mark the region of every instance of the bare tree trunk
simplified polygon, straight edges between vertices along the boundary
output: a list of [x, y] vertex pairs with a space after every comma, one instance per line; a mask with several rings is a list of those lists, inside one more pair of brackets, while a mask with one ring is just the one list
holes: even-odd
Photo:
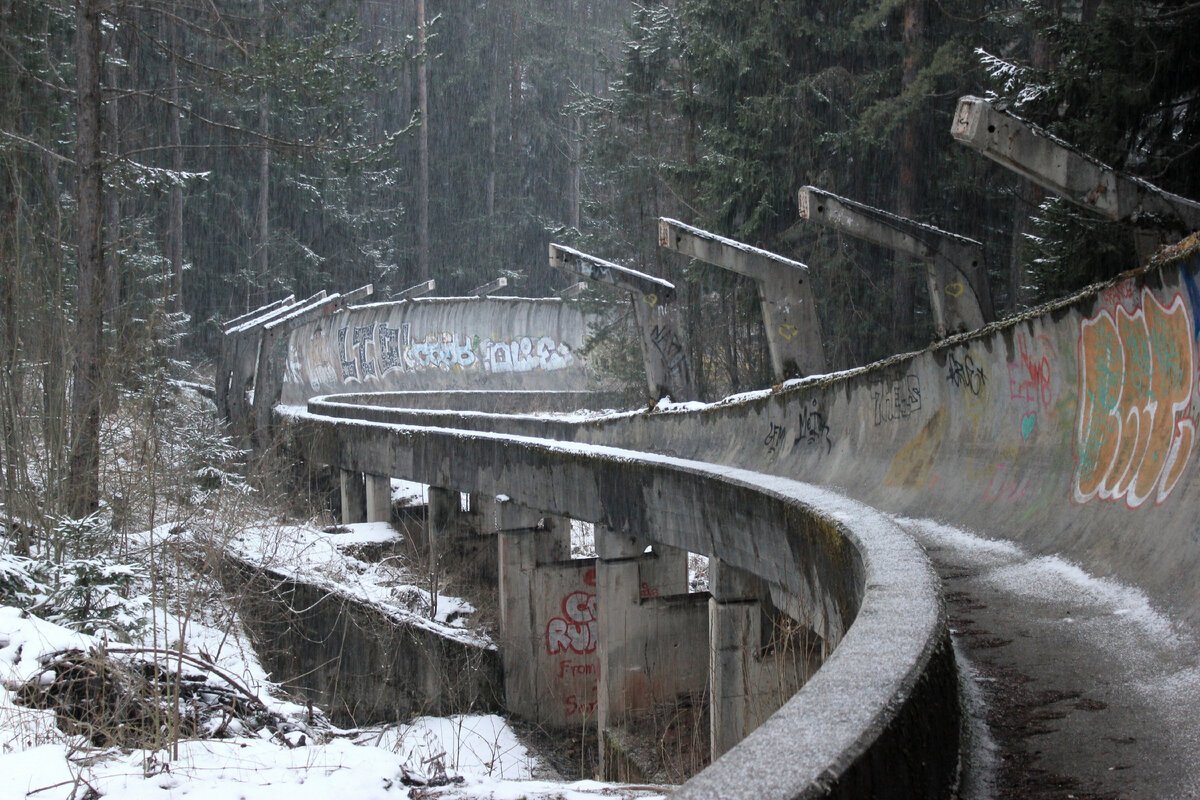
[[420, 118], [419, 143], [418, 254], [418, 280], [428, 280], [431, 276], [430, 259], [429, 174], [429, 127], [427, 43], [425, 5], [424, 0], [416, 0], [417, 24], [417, 66], [418, 100]]
[[180, 39], [178, 23], [173, 18], [169, 23], [170, 29], [170, 123], [169, 128], [172, 151], [172, 167], [176, 174], [176, 181], [169, 194], [168, 256], [172, 272], [172, 309], [179, 313], [183, 308], [182, 288], [183, 270], [183, 187], [178, 181], [178, 175], [182, 172], [184, 164], [181, 138], [179, 72], [178, 68]]
[[[270, 182], [270, 151], [266, 144], [269, 128], [268, 106], [265, 89], [260, 89], [258, 103], [258, 130], [263, 140], [259, 156], [259, 181], [256, 218], [256, 237], [257, 249], [254, 259], [260, 280], [268, 275], [270, 263], [269, 254], [270, 229], [269, 224]], [[259, 35], [265, 39], [266, 31], [265, 9], [263, 0], [258, 0], [258, 13], [262, 29]], [[247, 309], [251, 305], [247, 301]]]
[[[920, 120], [918, 114], [910, 114], [902, 127], [899, 150], [897, 211], [901, 216], [916, 217], [919, 192], [920, 160]], [[893, 334], [897, 347], [905, 348], [912, 344], [914, 321], [915, 291], [911, 264], [905, 257], [893, 257]], [[905, 52], [902, 88], [908, 88], [916, 79], [920, 69], [925, 29], [926, 10], [924, 0], [907, 0], [904, 9], [904, 34]]]
[[105, 279], [102, 236], [103, 202], [101, 136], [101, 0], [76, 0], [76, 140], [78, 268], [77, 317], [71, 403], [71, 450], [69, 470], [70, 510], [75, 517], [83, 517], [95, 510], [99, 503], [99, 444], [101, 379], [103, 356], [103, 318]]

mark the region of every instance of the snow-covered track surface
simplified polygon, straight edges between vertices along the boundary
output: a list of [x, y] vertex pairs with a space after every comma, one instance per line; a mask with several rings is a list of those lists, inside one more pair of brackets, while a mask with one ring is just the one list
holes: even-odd
[[[388, 475], [464, 491], [501, 493], [526, 506], [635, 533], [658, 543], [712, 556], [777, 586], [811, 614], [814, 628], [834, 650], [817, 674], [762, 726], [680, 789], [676, 796], [688, 798], [948, 797], [957, 778], [959, 721], [956, 676], [938, 579], [920, 548], [888, 518], [838, 494], [787, 478], [720, 464], [615, 447], [493, 431], [361, 419], [377, 412], [362, 404], [316, 400], [309, 410], [282, 407], [277, 420], [315, 462], [375, 475]], [[528, 416], [462, 414], [477, 427], [579, 423]], [[393, 412], [424, 419], [425, 412]]]

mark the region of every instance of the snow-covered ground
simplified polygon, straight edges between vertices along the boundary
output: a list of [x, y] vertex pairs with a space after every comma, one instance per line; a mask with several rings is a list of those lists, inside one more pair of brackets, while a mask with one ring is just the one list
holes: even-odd
[[[533, 798], [659, 797], [664, 790], [587, 781], [567, 783], [543, 779], [554, 772], [520, 741], [504, 719], [491, 715], [420, 718], [401, 724], [348, 731], [337, 729], [293, 699], [284, 697], [262, 668], [233, 612], [216, 600], [217, 589], [199, 576], [184, 577], [194, 601], [155, 609], [137, 643], [111, 643], [47, 622], [8, 605], [0, 607], [0, 799], [73, 800], [96, 797], [214, 800], [241, 798], [248, 800], [415, 797], [476, 798]], [[48, 684], [54, 676], [45, 666], [52, 655], [73, 649], [87, 652], [103, 646], [115, 659], [145, 657], [148, 651], [175, 651], [182, 639], [191, 666], [211, 664], [210, 684], [229, 684], [260, 701], [285, 724], [253, 731], [232, 721], [223, 738], [196, 738], [163, 750], [96, 747], [83, 736], [66, 734], [57, 728], [53, 712], [20, 705], [17, 698], [24, 683]], [[439, 595], [435, 617], [429, 620], [430, 594], [413, 582], [398, 563], [366, 563], [349, 554], [357, 546], [397, 541], [397, 531], [385, 525], [339, 526], [329, 533], [309, 524], [263, 524], [242, 529], [227, 545], [242, 557], [318, 585], [356, 596], [455, 637], [479, 638], [466, 624], [473, 610], [464, 600]], [[144, 543], [164, 537], [168, 531], [161, 529], [141, 535]], [[413, 487], [397, 487], [397, 494], [411, 492]], [[174, 655], [166, 655], [166, 666], [176, 663]]]

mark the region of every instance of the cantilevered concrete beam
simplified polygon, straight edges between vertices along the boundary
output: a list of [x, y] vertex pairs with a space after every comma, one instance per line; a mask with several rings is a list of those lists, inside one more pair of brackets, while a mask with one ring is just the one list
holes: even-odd
[[673, 302], [676, 296], [675, 286], [669, 282], [557, 244], [549, 244], [550, 267], [593, 281], [609, 285], [629, 293], [640, 333], [651, 402], [656, 402], [666, 396], [678, 401], [693, 400], [696, 396], [677, 308]]
[[491, 282], [481, 286], [477, 287], [469, 292], [470, 296], [483, 297], [504, 288], [508, 286], [508, 278], [502, 276]]
[[429, 294], [436, 290], [436, 281], [432, 279], [415, 285], [395, 294], [390, 299], [394, 301], [418, 298]]
[[223, 326], [223, 332], [227, 333], [232, 329], [237, 327], [251, 320], [262, 316], [277, 309], [295, 302], [295, 295], [293, 294], [283, 298], [272, 302], [238, 316], [226, 322]]
[[924, 262], [935, 327], [939, 336], [978, 328], [994, 318], [987, 278], [982, 244], [977, 241], [841, 197], [809, 185], [799, 191], [800, 216]]
[[779, 380], [824, 372], [826, 367], [820, 328], [806, 264], [664, 217], [659, 219], [659, 246], [755, 279], [775, 377]]
[[287, 356], [287, 344], [289, 336], [294, 329], [314, 319], [329, 316], [358, 302], [373, 294], [373, 284], [368, 284], [345, 294], [335, 294], [298, 305], [294, 310], [263, 325], [257, 356], [257, 365], [254, 372], [253, 435], [258, 443], [264, 442], [269, 435], [272, 409], [280, 397]]
[[1079, 152], [1066, 143], [978, 97], [966, 96], [959, 100], [951, 131], [954, 138], [1043, 187], [1082, 207], [1090, 209], [1113, 221], [1128, 223], [1140, 229], [1156, 231], [1159, 239], [1172, 239], [1200, 229], [1200, 203], [1172, 194], [1138, 178], [1125, 174]]

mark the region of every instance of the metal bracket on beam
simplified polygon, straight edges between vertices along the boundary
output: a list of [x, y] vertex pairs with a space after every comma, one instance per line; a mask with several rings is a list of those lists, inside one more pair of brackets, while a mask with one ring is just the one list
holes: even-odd
[[1170, 193], [1143, 180], [1119, 171], [1083, 154], [1050, 134], [978, 97], [966, 96], [960, 98], [951, 129], [954, 138], [1015, 172], [1077, 205], [1095, 211], [1110, 220], [1130, 224], [1137, 228], [1154, 232], [1159, 240], [1175, 238], [1200, 229], [1200, 203]]
[[773, 370], [777, 380], [823, 373], [826, 366], [820, 327], [806, 264], [665, 217], [659, 219], [659, 246], [686, 256], [692, 257], [754, 279], [756, 283]]
[[800, 189], [798, 198], [801, 217], [925, 262], [927, 282], [935, 326], [939, 336], [980, 328], [994, 317], [982, 244], [975, 240], [844, 198], [811, 186]]
[[395, 301], [418, 298], [430, 294], [436, 290], [436, 281], [432, 279], [423, 282], [397, 293], [391, 296], [391, 300]]
[[477, 287], [469, 292], [470, 296], [483, 297], [504, 288], [508, 286], [508, 278], [502, 276], [491, 282], [482, 286]]
[[651, 402], [656, 403], [666, 395], [677, 401], [694, 400], [696, 396], [677, 308], [673, 302], [676, 296], [675, 284], [581, 252], [568, 247], [552, 243], [549, 247], [549, 263], [551, 267], [585, 279], [609, 285], [629, 293], [642, 341], [642, 348]]

